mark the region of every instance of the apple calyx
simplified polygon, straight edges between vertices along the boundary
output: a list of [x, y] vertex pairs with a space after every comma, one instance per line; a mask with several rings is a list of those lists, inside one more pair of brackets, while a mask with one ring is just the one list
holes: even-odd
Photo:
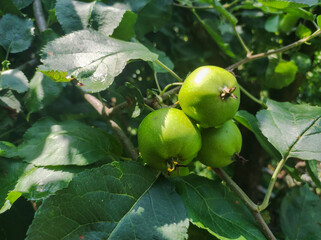
[[169, 158], [171, 159], [167, 161], [167, 170], [169, 177], [173, 171], [177, 170], [181, 167], [187, 167], [187, 165], [181, 164], [179, 164], [178, 160], [177, 162], [178, 159], [174, 157], [171, 157], [173, 158]]
[[230, 97], [235, 98], [233, 99], [237, 99], [237, 96], [232, 93], [236, 90], [236, 86], [235, 86], [231, 88], [229, 88], [225, 86], [222, 90], [221, 94], [220, 95], [221, 99], [224, 100], [229, 98]]

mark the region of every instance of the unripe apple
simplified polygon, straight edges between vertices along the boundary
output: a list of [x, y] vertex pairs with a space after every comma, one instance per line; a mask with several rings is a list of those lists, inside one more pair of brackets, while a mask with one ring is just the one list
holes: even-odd
[[218, 168], [226, 166], [230, 164], [237, 159], [242, 146], [242, 136], [240, 131], [235, 123], [231, 119], [225, 123], [219, 128], [210, 128], [202, 129], [201, 133], [202, 137], [202, 147], [198, 155], [197, 159], [204, 164], [208, 166]]
[[178, 109], [170, 108], [164, 108], [152, 112], [145, 117], [138, 128], [138, 144], [141, 155], [145, 163], [146, 163], [150, 166], [165, 172], [168, 171], [174, 170], [176, 165], [185, 165], [190, 163], [196, 156], [201, 147], [201, 136], [198, 127], [186, 116], [184, 112]]
[[222, 68], [214, 66], [204, 66], [196, 69], [187, 77], [183, 84], [178, 96], [179, 102], [182, 109], [185, 113], [196, 121], [204, 128], [221, 126], [226, 121], [233, 118], [239, 107], [240, 101], [240, 89], [236, 79], [233, 74]]

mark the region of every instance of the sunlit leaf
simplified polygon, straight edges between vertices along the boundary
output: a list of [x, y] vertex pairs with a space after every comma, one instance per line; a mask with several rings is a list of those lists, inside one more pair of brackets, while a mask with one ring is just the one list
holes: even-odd
[[259, 121], [259, 125], [262, 132], [267, 137], [269, 141], [281, 154], [283, 158], [294, 157], [304, 160], [316, 160], [321, 161], [321, 150], [320, 146], [321, 142], [321, 107], [315, 107], [303, 104], [297, 105], [286, 102], [282, 103], [276, 102], [272, 100], [268, 100], [267, 103], [268, 109], [259, 111], [257, 114], [257, 118]]
[[42, 60], [45, 65], [40, 67], [41, 72], [53, 71], [66, 72], [71, 76], [75, 78], [84, 85], [82, 89], [86, 91], [91, 91], [96, 92], [101, 91], [109, 87], [112, 83], [115, 77], [121, 73], [129, 60], [136, 59], [141, 59], [147, 61], [153, 61], [157, 59], [157, 55], [151, 52], [145, 47], [139, 43], [127, 42], [107, 37], [95, 31], [84, 30], [76, 32], [70, 34], [53, 41], [46, 45], [43, 51], [43, 56]]

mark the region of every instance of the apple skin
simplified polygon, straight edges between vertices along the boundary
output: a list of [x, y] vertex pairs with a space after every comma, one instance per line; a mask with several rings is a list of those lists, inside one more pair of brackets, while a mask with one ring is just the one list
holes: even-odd
[[242, 136], [240, 131], [236, 124], [230, 119], [219, 128], [210, 128], [202, 129], [201, 133], [202, 137], [202, 147], [198, 155], [197, 159], [202, 163], [208, 166], [218, 168], [226, 166], [232, 163], [235, 158], [235, 154], [237, 154], [241, 151], [242, 143]]
[[[186, 114], [199, 123], [201, 127], [205, 128], [212, 127], [218, 127], [228, 120], [233, 118], [239, 107], [240, 101], [240, 89], [236, 79], [230, 72], [222, 68], [214, 66], [204, 66], [196, 69], [187, 77], [183, 84], [178, 96], [179, 102], [182, 109]], [[223, 100], [221, 95], [224, 91], [224, 89], [232, 89], [236, 88], [231, 95], [226, 97]]]
[[196, 125], [186, 116], [184, 112], [178, 109], [170, 108], [163, 108], [152, 112], [145, 117], [138, 128], [138, 144], [141, 155], [145, 163], [150, 166], [167, 173], [168, 167], [167, 163], [173, 163], [173, 161], [179, 162], [177, 164], [184, 165], [189, 164], [196, 156], [201, 147], [201, 138], [200, 131]]

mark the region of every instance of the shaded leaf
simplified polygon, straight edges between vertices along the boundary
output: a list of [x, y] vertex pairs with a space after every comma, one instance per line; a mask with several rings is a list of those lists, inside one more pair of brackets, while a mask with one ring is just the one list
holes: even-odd
[[[27, 164], [20, 161], [15, 161], [11, 159], [6, 159], [0, 158], [0, 213], [2, 213], [9, 209], [14, 201], [20, 197], [20, 196], [15, 195], [15, 196], [12, 195], [8, 197], [7, 194], [14, 189], [16, 183], [19, 178], [23, 173], [27, 165]], [[16, 199], [13, 198], [15, 197]]]
[[316, 184], [317, 188], [320, 188], [321, 190], [321, 182], [319, 177], [319, 173], [318, 164], [321, 164], [314, 160], [310, 160], [312, 161], [308, 161], [307, 160], [306, 165], [309, 175], [314, 183]]
[[107, 37], [95, 31], [83, 30], [68, 35], [53, 41], [48, 44], [43, 50], [44, 54], [42, 59], [44, 66], [39, 67], [42, 72], [51, 70], [68, 72], [69, 76], [72, 76], [85, 85], [81, 88], [86, 91], [91, 91], [95, 92], [104, 90], [111, 84], [116, 76], [120, 74], [126, 65], [128, 60], [135, 59], [141, 59], [147, 61], [153, 61], [157, 59], [157, 55], [151, 52], [145, 47], [138, 43], [127, 42]]
[[[184, 209], [179, 198], [173, 189], [167, 182], [159, 182], [155, 184], [156, 176], [156, 172], [135, 162], [115, 162], [112, 164], [105, 165], [100, 168], [94, 169], [81, 173], [71, 181], [67, 189], [61, 190], [54, 196], [47, 199], [38, 210], [34, 220], [28, 232], [27, 240], [40, 239], [63, 239], [67, 234], [70, 239], [77, 239], [81, 236], [85, 239], [124, 239], [124, 235], [130, 239], [184, 239], [188, 225]], [[140, 224], [134, 224], [137, 220]]]
[[211, 234], [220, 239], [245, 239], [249, 240], [256, 239], [266, 239], [256, 224], [250, 212], [242, 203], [238, 198], [218, 181], [215, 182], [211, 180], [192, 174], [182, 178], [175, 178], [175, 183], [177, 191], [184, 201], [188, 217], [192, 223], [201, 228], [207, 229]]
[[122, 19], [118, 26], [114, 31], [112, 35], [112, 37], [126, 41], [128, 41], [133, 37], [135, 36], [135, 24], [137, 19], [137, 15], [134, 13], [130, 11], [126, 11], [124, 14]]
[[17, 91], [19, 93], [25, 92], [28, 90], [29, 84], [27, 77], [26, 77], [22, 71], [15, 69], [11, 69], [13, 70], [8, 70], [0, 73], [0, 88], [6, 89], [6, 88]]
[[147, 193], [143, 195], [141, 199], [137, 202], [132, 210], [126, 214], [122, 220], [109, 237], [109, 239], [154, 239], [182, 240], [187, 238], [187, 230], [189, 225], [189, 221], [186, 215], [186, 212], [183, 201], [175, 191], [173, 185], [163, 179], [156, 182]]
[[260, 144], [264, 149], [266, 151], [271, 155], [274, 159], [279, 160], [281, 157], [277, 150], [276, 150], [262, 133], [259, 127], [258, 120], [253, 115], [248, 112], [244, 110], [239, 110], [233, 118], [238, 122], [240, 123], [252, 132], [256, 137]]
[[268, 109], [259, 111], [257, 114], [257, 118], [259, 121], [259, 125], [262, 132], [268, 139], [271, 144], [280, 152], [283, 158], [294, 157], [304, 160], [316, 160], [321, 161], [321, 151], [320, 147], [321, 139], [321, 107], [315, 107], [303, 104], [299, 105], [295, 105], [287, 102], [281, 103], [269, 99], [267, 102]]
[[279, 22], [279, 15], [273, 15], [275, 16], [270, 16], [266, 21], [264, 27], [266, 31], [274, 33], [278, 30]]
[[79, 30], [87, 29], [89, 24], [89, 20], [93, 10], [94, 4], [95, 6], [96, 1], [91, 2], [87, 2], [71, 0], [57, 0], [57, 2], [55, 8], [55, 13], [59, 22], [66, 33], [68, 33]]
[[4, 13], [15, 14], [13, 15], [22, 16], [20, 17], [24, 16], [22, 14], [13, 2], [12, 0], [5, 0], [7, 1], [2, 1], [0, 5], [0, 17], [1, 15], [1, 10]]
[[12, 0], [15, 5], [18, 9], [22, 9], [30, 5], [33, 1], [34, 0]]
[[17, 147], [13, 144], [9, 142], [4, 141], [0, 141], [0, 157], [12, 158], [18, 156], [17, 151]]
[[156, 32], [159, 30], [171, 19], [172, 15], [173, 1], [171, 0], [150, 0], [149, 3], [139, 10], [138, 14], [138, 18], [135, 27], [135, 31], [138, 36], [141, 37], [150, 32]]
[[282, 201], [281, 206], [280, 217], [281, 227], [287, 239], [292, 240], [304, 240], [319, 239], [321, 235], [321, 229], [320, 225], [321, 221], [321, 201], [319, 197], [312, 193], [307, 185], [299, 188], [295, 188], [288, 192]]
[[37, 166], [75, 165], [88, 165], [101, 160], [113, 159], [110, 152], [111, 145], [109, 139], [108, 134], [98, 129], [93, 128], [77, 121], [72, 120], [61, 122], [57, 122], [51, 119], [42, 119], [34, 124], [24, 135], [24, 141], [18, 148], [18, 152], [20, 157], [24, 158], [24, 160]]
[[25, 18], [21, 18], [15, 15], [7, 14], [0, 19], [0, 34], [1, 36], [0, 41], [0, 45], [4, 47], [8, 51], [12, 53], [16, 53], [21, 52], [29, 48], [31, 44], [33, 38], [32, 27], [33, 29], [33, 24], [31, 20]]
[[41, 73], [40, 72], [36, 72], [34, 76], [30, 81], [30, 86], [25, 98], [25, 105], [29, 112], [29, 114], [35, 112], [36, 112], [42, 109], [46, 106], [52, 103], [60, 94], [62, 90], [63, 85], [59, 83], [57, 83], [53, 81]]

